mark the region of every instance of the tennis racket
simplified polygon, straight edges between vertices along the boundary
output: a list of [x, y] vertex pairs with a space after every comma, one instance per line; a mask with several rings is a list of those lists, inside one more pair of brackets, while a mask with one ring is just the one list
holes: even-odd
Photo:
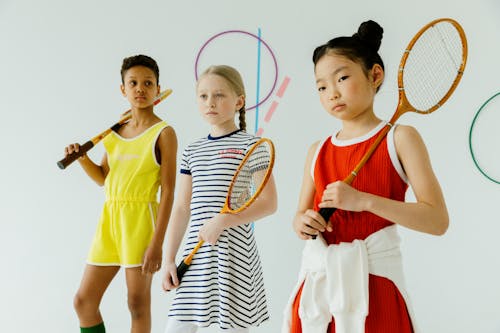
[[[223, 208], [221, 209], [220, 213], [230, 213], [234, 214], [240, 212], [250, 206], [259, 196], [263, 190], [269, 179], [274, 165], [275, 155], [274, 145], [270, 139], [262, 138], [251, 146], [238, 167], [230, 183]], [[189, 255], [185, 257], [177, 267], [177, 276], [180, 282], [185, 273], [190, 266], [194, 256], [204, 243], [201, 239], [196, 245]]]
[[[453, 93], [462, 77], [467, 58], [467, 41], [463, 29], [458, 22], [449, 18], [441, 18], [433, 21], [424, 26], [412, 39], [406, 49], [400, 62], [398, 77], [399, 100], [397, 108], [393, 116], [381, 131], [377, 138], [353, 170], [343, 181], [347, 184], [351, 184], [359, 172], [401, 115], [407, 112], [415, 112], [421, 114], [427, 114], [435, 111], [445, 103]], [[321, 208], [318, 212], [327, 222], [337, 208]]]
[[[111, 127], [102, 132], [80, 146], [78, 152], [74, 152], [68, 155], [61, 160], [56, 163], [60, 169], [64, 169], [73, 162], [77, 159], [82, 156], [86, 153], [105, 137], [114, 130], [118, 130], [118, 128], [131, 119], [132, 115], [130, 112], [132, 110], [128, 110], [122, 118], [116, 123]], [[167, 89], [159, 94], [155, 100], [153, 105], [156, 105], [162, 101], [172, 93], [172, 89]]]

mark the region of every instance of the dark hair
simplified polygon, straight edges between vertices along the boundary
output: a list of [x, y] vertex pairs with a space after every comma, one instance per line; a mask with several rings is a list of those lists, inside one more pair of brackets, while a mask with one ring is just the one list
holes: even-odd
[[379, 64], [384, 70], [384, 64], [378, 52], [381, 43], [383, 32], [383, 28], [377, 23], [371, 20], [369, 20], [360, 25], [357, 32], [350, 37], [346, 36], [339, 37], [332, 39], [325, 44], [319, 46], [314, 50], [312, 59], [315, 66], [320, 59], [325, 55], [331, 52], [340, 55], [344, 56], [353, 61], [362, 64], [366, 74], [375, 64]]
[[[245, 89], [243, 81], [241, 76], [239, 72], [234, 68], [230, 66], [224, 65], [213, 65], [206, 69], [202, 74], [200, 78], [205, 75], [212, 74], [217, 75], [221, 77], [226, 80], [230, 87], [236, 95], [245, 97]], [[244, 131], [246, 131], [246, 123], [245, 116], [246, 112], [245, 105], [245, 100], [243, 106], [238, 110], [239, 114], [239, 128]]]
[[124, 83], [124, 77], [127, 71], [131, 68], [137, 66], [143, 66], [148, 68], [152, 70], [156, 78], [158, 85], [159, 81], [159, 68], [155, 60], [148, 56], [139, 54], [141, 55], [136, 55], [128, 57], [123, 59], [121, 70], [120, 72], [121, 74], [122, 83]]

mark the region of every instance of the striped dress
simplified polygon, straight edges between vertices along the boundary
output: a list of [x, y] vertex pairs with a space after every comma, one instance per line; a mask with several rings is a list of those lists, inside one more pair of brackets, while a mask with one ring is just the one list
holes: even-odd
[[[176, 320], [190, 322], [201, 327], [217, 324], [221, 329], [257, 326], [269, 318], [260, 260], [251, 224], [246, 224], [224, 230], [215, 245], [204, 244], [194, 257], [190, 268], [184, 276], [169, 311], [169, 317]], [[188, 255], [196, 244], [199, 230], [205, 222], [219, 212], [223, 206], [230, 181], [246, 152], [259, 138], [239, 130], [220, 137], [209, 136], [198, 140], [187, 146], [183, 153], [181, 164], [181, 173], [192, 176], [191, 220], [188, 229], [186, 245], [183, 256]]]

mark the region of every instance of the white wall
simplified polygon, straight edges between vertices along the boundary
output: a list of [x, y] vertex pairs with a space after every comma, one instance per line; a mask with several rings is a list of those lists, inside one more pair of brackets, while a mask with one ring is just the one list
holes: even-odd
[[[171, 1], [126, 1], [0, 0], [0, 100], [2, 149], [0, 180], [0, 251], [2, 264], [0, 306], [1, 332], [77, 332], [78, 322], [72, 308], [72, 297], [77, 288], [103, 199], [102, 189], [94, 185], [76, 164], [63, 172], [55, 166], [67, 143], [86, 140], [115, 121], [127, 105], [119, 92], [119, 70], [123, 57], [142, 52], [153, 56], [160, 65], [162, 86], [175, 91], [156, 111], [177, 129], [180, 148], [208, 131], [196, 112], [194, 96], [194, 63], [197, 52], [211, 36], [226, 30], [242, 30], [257, 34], [258, 28], [276, 56], [279, 68], [278, 85], [287, 75], [291, 81], [282, 99], [274, 96], [261, 106], [261, 122], [265, 135], [275, 140], [278, 153], [275, 175], [279, 192], [279, 210], [274, 216], [256, 224], [257, 239], [263, 262], [272, 320], [252, 332], [278, 332], [284, 306], [296, 277], [302, 244], [294, 234], [290, 224], [296, 205], [306, 150], [310, 144], [334, 131], [340, 124], [322, 110], [316, 95], [310, 58], [313, 48], [334, 36], [352, 34], [362, 21], [373, 18], [385, 28], [381, 51], [387, 67], [387, 79], [376, 101], [377, 114], [388, 119], [396, 104], [396, 70], [403, 48], [420, 26], [437, 17], [453, 17], [462, 23], [469, 40], [469, 60], [465, 75], [454, 96], [441, 110], [429, 116], [405, 115], [400, 121], [418, 128], [427, 144], [435, 170], [446, 196], [451, 222], [448, 233], [440, 238], [401, 229], [408, 288], [423, 332], [500, 332], [500, 262], [498, 252], [500, 186], [486, 179], [474, 166], [468, 147], [469, 126], [478, 109], [487, 98], [499, 91], [500, 27], [500, 4], [497, 0], [459, 1], [418, 0], [354, 1], [315, 0], [298, 2], [253, 0]], [[240, 35], [214, 41], [202, 55], [202, 67], [212, 63], [229, 63], [241, 69], [246, 82], [250, 102], [255, 100], [257, 45], [254, 39]], [[122, 272], [112, 284], [103, 301], [102, 309], [109, 332], [126, 332], [129, 325], [124, 279]], [[499, 116], [494, 121], [480, 122], [480, 133], [491, 133], [490, 139], [481, 139], [478, 148], [492, 173], [500, 174], [500, 156], [497, 149]], [[153, 332], [162, 332], [172, 295], [160, 291], [160, 275], [155, 275], [153, 289]], [[269, 54], [262, 48], [261, 95], [270, 89], [274, 72]], [[262, 120], [273, 99], [280, 103], [269, 124]], [[104, 151], [100, 145], [91, 152], [91, 157], [99, 159]], [[248, 113], [249, 129], [254, 130], [254, 111]]]

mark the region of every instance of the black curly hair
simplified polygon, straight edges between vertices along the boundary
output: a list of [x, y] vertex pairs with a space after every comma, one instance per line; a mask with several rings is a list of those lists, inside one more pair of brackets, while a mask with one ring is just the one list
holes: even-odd
[[122, 84], [124, 81], [124, 77], [127, 71], [131, 68], [137, 66], [143, 66], [148, 68], [152, 70], [156, 78], [158, 85], [159, 81], [159, 68], [155, 60], [151, 57], [144, 55], [140, 54], [124, 58], [122, 64], [120, 73], [121, 73]]

